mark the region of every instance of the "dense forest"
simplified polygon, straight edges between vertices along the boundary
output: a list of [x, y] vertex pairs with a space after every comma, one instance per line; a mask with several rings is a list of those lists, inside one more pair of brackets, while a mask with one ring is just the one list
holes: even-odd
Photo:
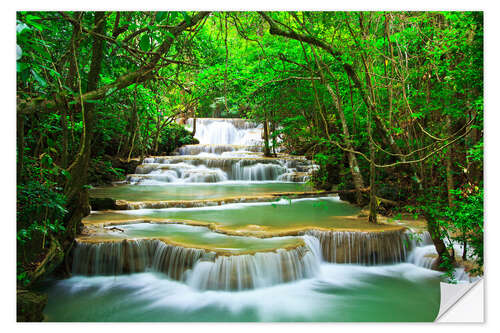
[[[74, 240], [82, 228], [81, 219], [90, 213], [88, 188], [122, 179], [148, 155], [169, 155], [178, 146], [197, 142], [192, 133], [181, 125], [183, 119], [209, 117], [246, 118], [264, 125], [265, 156], [274, 156], [279, 148], [290, 154], [304, 155], [320, 166], [311, 179], [314, 188], [339, 191], [341, 198], [366, 209], [368, 221], [376, 224], [379, 216], [412, 216], [425, 219], [439, 258], [438, 268], [450, 276], [457, 262], [468, 263], [471, 272], [482, 275], [483, 267], [483, 14], [479, 12], [17, 12], [17, 47], [17, 278], [19, 290], [30, 290], [49, 275], [68, 277]], [[465, 248], [462, 258], [455, 255], [446, 240], [459, 241]]]

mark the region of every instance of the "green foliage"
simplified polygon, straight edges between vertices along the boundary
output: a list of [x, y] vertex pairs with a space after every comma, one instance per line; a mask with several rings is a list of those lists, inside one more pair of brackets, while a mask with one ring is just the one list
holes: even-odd
[[37, 161], [25, 156], [24, 161], [25, 170], [17, 185], [17, 198], [16, 203], [17, 219], [17, 230], [16, 235], [18, 247], [18, 279], [20, 283], [25, 284], [29, 282], [29, 275], [26, 271], [32, 261], [37, 260], [37, 253], [43, 252], [50, 238], [60, 235], [65, 231], [64, 218], [67, 213], [65, 196], [62, 192], [62, 188], [58, 186], [56, 180], [60, 178], [67, 179], [69, 174], [55, 165], [50, 155], [43, 153]]
[[[59, 104], [47, 112], [43, 106], [27, 114], [18, 114], [18, 123], [23, 123], [24, 130], [18, 132], [18, 235], [20, 244], [29, 245], [30, 237], [43, 246], [38, 237], [61, 232], [62, 211], [55, 205], [65, 208], [63, 189], [69, 178], [68, 168], [79, 154], [85, 129], [92, 140], [87, 183], [105, 183], [123, 177], [124, 171], [111, 165], [111, 158], [141, 157], [150, 154], [169, 154], [181, 145], [196, 143], [190, 133], [173, 121], [178, 117], [245, 117], [262, 124], [267, 120], [271, 147], [275, 149], [279, 141], [285, 153], [305, 155], [321, 167], [313, 174], [312, 181], [317, 188], [331, 189], [336, 183], [339, 189], [353, 189], [353, 183], [346, 152], [337, 146], [349, 144], [357, 153], [358, 165], [365, 182], [369, 179], [369, 164], [361, 155], [369, 156], [368, 128], [373, 129], [372, 139], [380, 147], [375, 150], [375, 161], [380, 165], [401, 162], [401, 153], [410, 161], [424, 156], [474, 118], [470, 133], [447, 148], [418, 163], [376, 169], [377, 195], [415, 207], [413, 215], [423, 214], [438, 223], [439, 237], [450, 237], [460, 242], [467, 241], [482, 266], [482, 221], [479, 217], [482, 204], [483, 137], [483, 13], [477, 12], [268, 12], [281, 28], [316, 39], [331, 47], [332, 53], [306, 42], [271, 34], [268, 22], [257, 12], [215, 12], [197, 25], [178, 35], [171, 27], [192, 22], [195, 13], [186, 12], [106, 12], [104, 57], [97, 87], [113, 84], [117, 78], [147, 67], [147, 81], [114, 86], [101, 96], [85, 103], [95, 108], [91, 119], [84, 119], [78, 95], [86, 92], [93, 52], [95, 12], [20, 12], [16, 14], [16, 45], [17, 97], [21, 107], [33, 101]], [[451, 172], [455, 201], [453, 208], [448, 208], [447, 168], [442, 161], [452, 158]], [[31, 212], [26, 198], [38, 195], [41, 212]], [[355, 83], [346, 68], [351, 68], [360, 81]], [[162, 58], [150, 69], [149, 64], [158, 54]], [[160, 54], [167, 41], [172, 42], [167, 52]], [[377, 103], [373, 109], [368, 108], [367, 99]], [[429, 185], [423, 194], [422, 179]]]
[[[407, 206], [406, 208], [410, 213], [417, 214], [423, 214], [427, 220], [437, 224], [439, 232], [439, 235], [432, 236], [442, 239], [445, 243], [449, 252], [454, 255], [453, 243], [467, 245], [467, 258], [476, 264], [469, 272], [473, 274], [482, 274], [484, 261], [483, 244], [484, 198], [484, 190], [476, 186], [464, 186], [460, 189], [451, 191], [454, 196], [453, 206], [449, 206], [446, 200], [439, 197], [439, 188], [435, 188], [430, 192], [419, 198], [420, 206]], [[451, 262], [451, 257], [444, 256], [440, 265], [445, 271], [445, 275], [450, 282], [454, 282], [453, 277], [453, 272], [455, 269]]]
[[65, 229], [62, 223], [63, 217], [67, 212], [65, 208], [65, 196], [59, 191], [52, 188], [50, 182], [42, 183], [35, 181], [28, 181], [28, 183], [17, 185], [17, 219], [19, 224], [23, 228], [18, 228], [17, 235], [18, 241], [22, 244], [27, 241], [32, 239], [35, 233], [39, 233], [46, 236], [50, 233], [55, 234]]
[[112, 162], [108, 160], [104, 160], [101, 155], [90, 161], [88, 179], [88, 183], [95, 185], [102, 185], [109, 184], [114, 181], [122, 180], [125, 176], [124, 170], [120, 168], [113, 167]]
[[160, 134], [160, 138], [159, 151], [165, 154], [169, 154], [173, 152], [177, 148], [183, 145], [192, 144], [198, 143], [197, 141], [192, 135], [190, 131], [186, 130], [183, 126], [176, 124], [169, 124]]
[[483, 157], [484, 153], [483, 140], [481, 140], [473, 146], [467, 151], [467, 158], [468, 158], [473, 162], [474, 162], [478, 163], [481, 168], [483, 164]]
[[17, 277], [18, 283], [25, 285], [30, 282], [29, 278], [28, 269], [30, 262], [37, 259], [36, 255], [46, 247], [46, 243], [49, 239], [65, 231], [65, 227], [63, 223], [64, 216], [68, 212], [65, 208], [66, 200], [62, 193], [52, 187], [50, 182], [41, 183], [38, 181], [28, 181], [28, 183], [17, 185], [17, 234], [18, 254]]
[[466, 190], [455, 190], [453, 194], [455, 195], [454, 205], [445, 210], [444, 214], [446, 218], [444, 227], [453, 235], [451, 239], [461, 243], [466, 243], [468, 246], [468, 258], [474, 258], [479, 267], [473, 268], [472, 273], [482, 273], [482, 267], [484, 263], [483, 241], [484, 207], [484, 190], [477, 188]]

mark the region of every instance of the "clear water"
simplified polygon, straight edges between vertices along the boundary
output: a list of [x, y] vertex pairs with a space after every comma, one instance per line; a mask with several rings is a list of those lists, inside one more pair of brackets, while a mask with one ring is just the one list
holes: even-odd
[[433, 321], [439, 310], [439, 273], [409, 264], [367, 267], [353, 265], [323, 264], [317, 277], [260, 289], [234, 292], [218, 291], [202, 291], [194, 289], [183, 283], [171, 280], [158, 273], [144, 273], [106, 277], [102, 276], [88, 277], [77, 276], [69, 279], [49, 282], [46, 289], [50, 297], [45, 311], [48, 321], [153, 322], [176, 322], [287, 321], [370, 322]]
[[302, 227], [314, 226], [321, 227], [332, 227], [349, 229], [358, 228], [368, 228], [372, 229], [383, 228], [383, 226], [373, 226], [364, 221], [342, 217], [355, 215], [360, 209], [341, 201], [335, 197], [325, 197], [323, 198], [297, 199], [289, 200], [283, 199], [274, 202], [229, 204], [220, 206], [193, 208], [144, 209], [101, 213], [95, 213], [86, 218], [85, 222], [99, 222], [117, 220], [149, 219], [158, 220], [186, 220], [213, 223], [222, 226], [226, 229], [237, 230], [252, 228], [266, 230], [281, 230]]
[[123, 231], [114, 230], [103, 234], [92, 235], [91, 239], [127, 239], [150, 238], [166, 238], [171, 241], [183, 244], [187, 247], [205, 248], [211, 250], [221, 250], [225, 252], [237, 253], [259, 251], [266, 251], [280, 248], [293, 247], [305, 244], [300, 237], [283, 237], [263, 238], [249, 237], [229, 236], [224, 234], [212, 232], [207, 227], [202, 227], [178, 224], [137, 223], [137, 224], [118, 225], [117, 227]]
[[255, 184], [249, 183], [237, 183], [221, 184], [199, 183], [195, 185], [191, 184], [169, 184], [165, 186], [144, 185], [140, 186], [124, 184], [120, 185], [94, 188], [89, 191], [91, 197], [101, 198], [108, 197], [118, 200], [137, 201], [145, 201], [182, 200], [212, 199], [235, 196], [244, 196], [263, 195], [271, 193], [286, 192], [302, 192], [312, 190], [309, 185], [301, 183], [284, 183], [272, 182]]

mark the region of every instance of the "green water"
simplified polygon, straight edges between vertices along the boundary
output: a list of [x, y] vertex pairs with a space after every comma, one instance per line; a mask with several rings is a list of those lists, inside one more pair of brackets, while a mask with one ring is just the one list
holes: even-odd
[[160, 238], [164, 237], [176, 243], [182, 243], [187, 246], [207, 248], [215, 250], [227, 251], [233, 253], [260, 251], [264, 251], [291, 246], [293, 247], [304, 244], [301, 238], [297, 237], [282, 237], [264, 238], [229, 236], [211, 231], [207, 228], [187, 225], [170, 224], [138, 223], [134, 224], [120, 225], [116, 226], [125, 232], [121, 232], [116, 230], [102, 234], [93, 235], [94, 238], [117, 238], [121, 239], [146, 238]]
[[439, 286], [439, 273], [407, 264], [369, 267], [328, 264], [324, 263], [317, 277], [255, 290], [232, 292], [195, 290], [182, 283], [170, 280], [161, 274], [145, 273], [107, 277], [102, 276], [90, 277], [77, 276], [70, 279], [50, 282], [45, 288], [50, 297], [45, 312], [49, 321], [106, 321], [142, 322], [159, 321], [167, 322], [244, 321], [326, 321], [363, 322], [434, 321], [439, 310], [440, 295]]
[[211, 207], [191, 208], [145, 209], [93, 214], [85, 219], [89, 222], [108, 221], [130, 219], [169, 219], [190, 220], [208, 222], [213, 222], [231, 229], [235, 229], [251, 225], [269, 227], [279, 229], [308, 226], [348, 228], [368, 227], [377, 228], [365, 222], [361, 223], [355, 219], [335, 218], [343, 216], [351, 216], [359, 212], [359, 208], [341, 201], [334, 197], [329, 198], [281, 200], [277, 202], [265, 203], [251, 203], [232, 204]]
[[117, 200], [138, 201], [188, 200], [212, 199], [235, 196], [247, 196], [260, 195], [277, 192], [297, 192], [310, 191], [312, 187], [303, 183], [284, 183], [270, 182], [268, 183], [244, 183], [216, 184], [198, 184], [194, 185], [188, 184], [169, 184], [166, 186], [127, 185], [129, 184], [94, 188], [89, 191], [91, 197], [98, 197], [96, 198], [109, 197]]

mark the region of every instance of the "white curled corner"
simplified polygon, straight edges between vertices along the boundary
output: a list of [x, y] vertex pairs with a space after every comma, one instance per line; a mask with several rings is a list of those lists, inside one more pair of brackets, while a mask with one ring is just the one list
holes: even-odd
[[471, 283], [462, 283], [456, 284], [440, 283], [441, 296], [440, 309], [439, 313], [434, 322], [447, 323], [463, 323], [467, 322], [472, 323], [479, 323], [484, 322], [484, 279], [480, 279]]

